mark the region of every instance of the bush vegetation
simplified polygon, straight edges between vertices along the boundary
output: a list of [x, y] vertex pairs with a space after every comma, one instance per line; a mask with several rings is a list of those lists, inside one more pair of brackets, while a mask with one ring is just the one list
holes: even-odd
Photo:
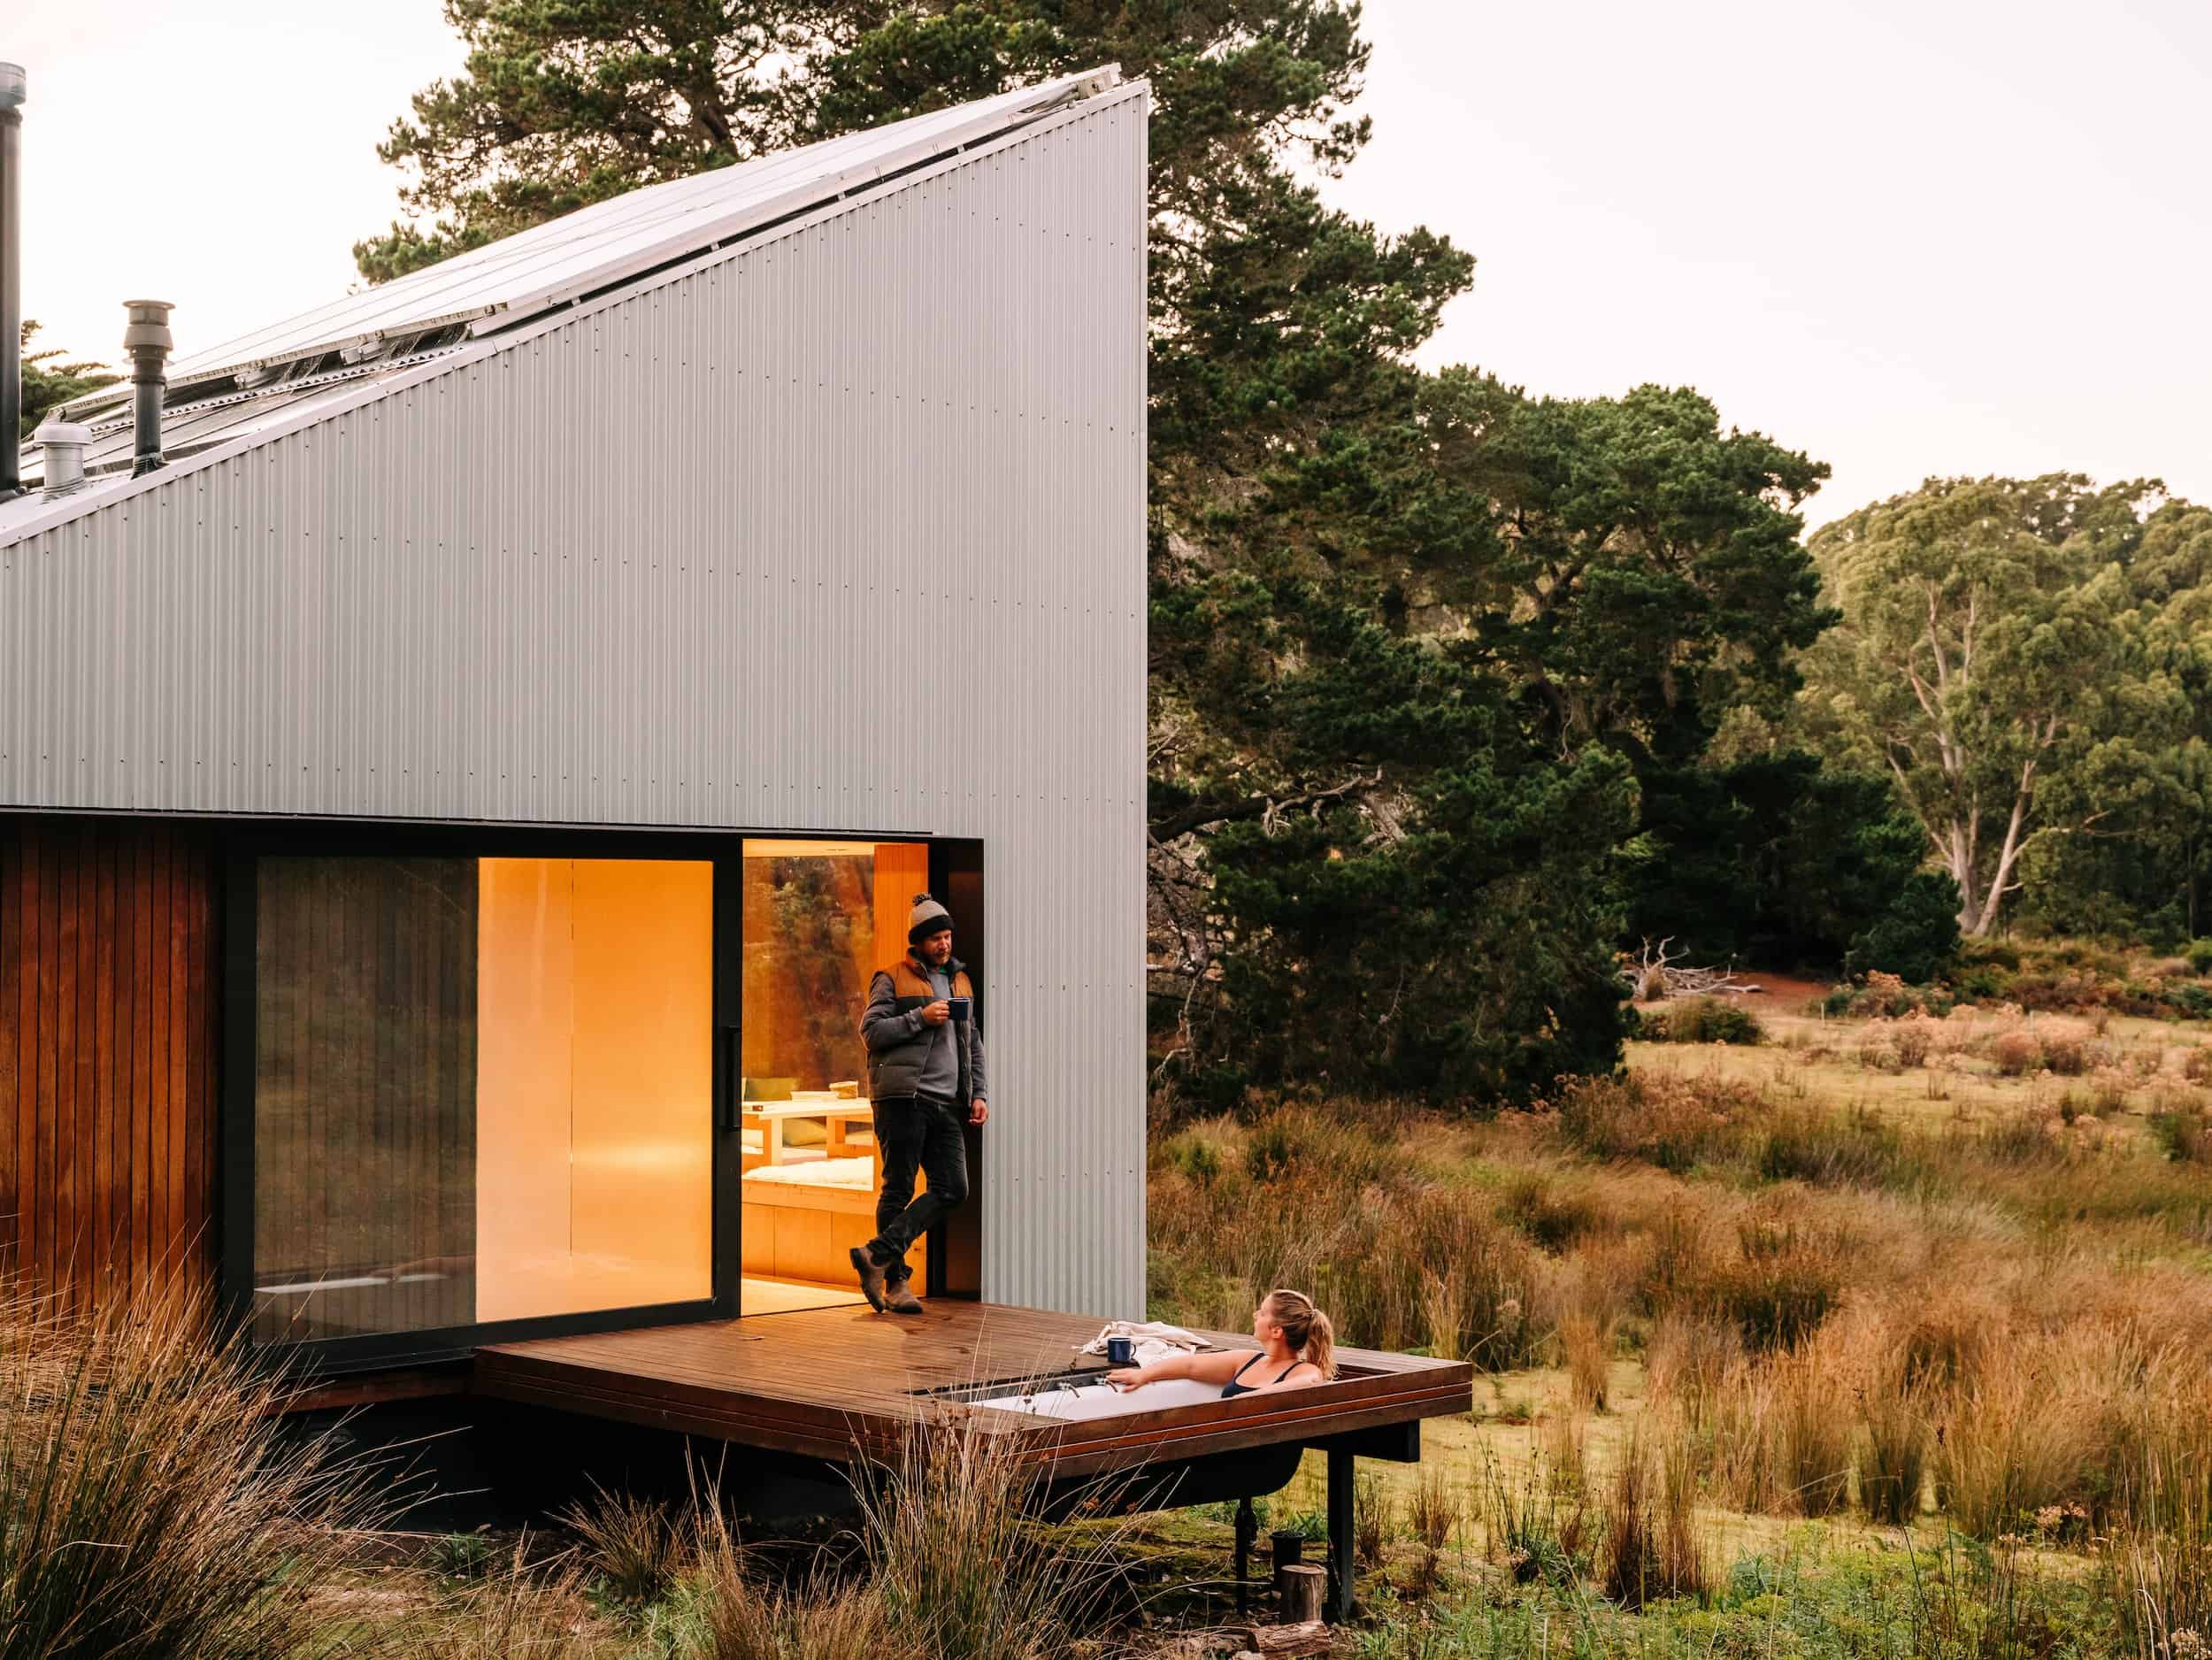
[[[1257, 1295], [1276, 1283], [1314, 1290], [1350, 1343], [1461, 1355], [1492, 1371], [1562, 1363], [1579, 1410], [1607, 1406], [1605, 1364], [1617, 1341], [1643, 1353], [1652, 1400], [1667, 1410], [1648, 1455], [1681, 1460], [1708, 1498], [1728, 1508], [1814, 1518], [1852, 1508], [1894, 1524], [1937, 1506], [1964, 1535], [1992, 1541], [2054, 1507], [2074, 1507], [2092, 1529], [2152, 1525], [2131, 1472], [2149, 1458], [2194, 1458], [2183, 1427], [2212, 1419], [2212, 1280], [2192, 1264], [2212, 1240], [2203, 1180], [2177, 1174], [2173, 1134], [2084, 1139], [2056, 1113], [2020, 1112], [1975, 1125], [1816, 1108], [1724, 1078], [1634, 1075], [1569, 1084], [1545, 1112], [1473, 1125], [1402, 1111], [1288, 1110], [1248, 1126], [1206, 1120], [1163, 1140], [1151, 1182], [1156, 1315], [1207, 1326], [1241, 1325]], [[1219, 1149], [1224, 1177], [1202, 1185], [1187, 1173], [1194, 1141]], [[1962, 1019], [1933, 1023], [1945, 1041], [1995, 1044]], [[1267, 1145], [1263, 1181], [1237, 1148]]]
[[1721, 997], [1701, 996], [1678, 1000], [1640, 1009], [1635, 1035], [1647, 1041], [1754, 1045], [1763, 1041], [1763, 1031], [1755, 1017], [1741, 1005]]

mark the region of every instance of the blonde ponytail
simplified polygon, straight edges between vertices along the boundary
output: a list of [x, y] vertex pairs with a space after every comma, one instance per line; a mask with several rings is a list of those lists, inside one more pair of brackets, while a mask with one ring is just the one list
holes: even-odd
[[1305, 1358], [1317, 1368], [1325, 1379], [1333, 1379], [1337, 1375], [1333, 1355], [1334, 1344], [1333, 1323], [1325, 1313], [1316, 1308], [1313, 1311], [1305, 1352]]
[[1300, 1359], [1317, 1367], [1325, 1379], [1335, 1378], [1333, 1326], [1329, 1318], [1304, 1293], [1279, 1288], [1271, 1292], [1262, 1306], [1282, 1330], [1286, 1344]]

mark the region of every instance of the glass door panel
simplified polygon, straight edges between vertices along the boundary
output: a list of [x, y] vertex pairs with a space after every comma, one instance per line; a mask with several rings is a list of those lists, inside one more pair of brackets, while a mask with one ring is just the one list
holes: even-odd
[[713, 864], [689, 860], [404, 858], [283, 856], [257, 861], [253, 1332], [264, 1341], [353, 1337], [706, 1299], [711, 1297]]

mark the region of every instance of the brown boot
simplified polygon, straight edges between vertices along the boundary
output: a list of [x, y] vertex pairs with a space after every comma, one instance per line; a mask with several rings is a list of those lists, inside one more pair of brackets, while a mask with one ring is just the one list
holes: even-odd
[[887, 1285], [884, 1268], [874, 1262], [866, 1247], [854, 1247], [849, 1253], [849, 1259], [858, 1277], [860, 1288], [872, 1309], [879, 1312], [885, 1311]]
[[912, 1290], [910, 1279], [902, 1278], [887, 1281], [885, 1306], [889, 1312], [904, 1315], [917, 1315], [924, 1312], [924, 1305]]

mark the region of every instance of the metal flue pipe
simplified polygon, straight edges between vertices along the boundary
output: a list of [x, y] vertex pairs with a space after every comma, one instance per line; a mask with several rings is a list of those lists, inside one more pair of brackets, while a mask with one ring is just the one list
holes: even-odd
[[165, 465], [160, 435], [167, 358], [173, 342], [166, 321], [174, 306], [170, 303], [150, 300], [126, 301], [128, 319], [123, 344], [132, 358], [135, 439], [134, 478]]
[[20, 240], [21, 106], [27, 98], [27, 75], [22, 65], [0, 61], [0, 503], [21, 495], [19, 433], [22, 412]]

